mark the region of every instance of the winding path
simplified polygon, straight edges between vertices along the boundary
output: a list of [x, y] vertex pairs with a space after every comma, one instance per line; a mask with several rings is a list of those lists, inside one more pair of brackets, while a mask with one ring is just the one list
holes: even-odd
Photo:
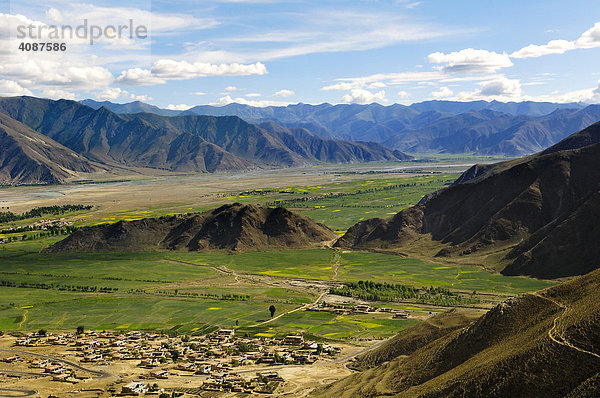
[[562, 335], [557, 331], [557, 325], [559, 320], [567, 311], [568, 307], [562, 303], [552, 298], [538, 294], [539, 293], [531, 293], [535, 296], [546, 300], [551, 302], [563, 310], [561, 314], [554, 318], [552, 328], [549, 329], [548, 333], [548, 337], [553, 341], [558, 344], [562, 345], [580, 352], [586, 354], [591, 355], [595, 357], [600, 359], [600, 355], [595, 353], [576, 346], [570, 342]]

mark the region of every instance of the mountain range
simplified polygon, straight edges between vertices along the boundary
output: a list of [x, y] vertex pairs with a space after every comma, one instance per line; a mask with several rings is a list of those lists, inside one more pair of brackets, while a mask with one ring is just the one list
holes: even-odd
[[441, 257], [486, 255], [491, 249], [496, 257], [504, 252], [498, 262], [503, 265], [502, 273], [508, 275], [528, 275], [540, 278], [555, 278], [583, 274], [599, 267], [600, 248], [596, 243], [600, 238], [600, 229], [596, 228], [600, 220], [600, 123], [596, 123], [538, 154], [514, 160], [483, 166], [475, 165], [468, 170], [452, 185], [426, 197], [417, 205], [401, 211], [388, 219], [371, 219], [362, 221], [351, 227], [337, 242], [336, 246], [360, 249], [385, 249], [395, 251], [409, 250], [414, 243], [425, 238], [430, 239], [439, 250], [436, 255]]
[[[235, 116], [220, 117], [189, 115], [170, 117], [157, 115], [152, 113], [116, 114], [105, 108], [94, 109], [74, 101], [64, 100], [55, 101], [30, 97], [0, 98], [0, 113], [27, 128], [45, 136], [45, 141], [57, 147], [66, 147], [82, 159], [101, 165], [108, 170], [133, 169], [137, 171], [149, 169], [186, 173], [248, 170], [253, 168], [302, 166], [318, 163], [344, 163], [378, 161], [398, 161], [412, 159], [399, 151], [389, 150], [376, 143], [324, 139], [302, 128], [289, 129], [269, 122], [260, 126], [248, 123]], [[19, 175], [18, 179], [8, 177], [4, 183], [52, 183], [64, 179], [64, 174], [49, 172], [52, 176], [40, 180], [38, 176], [0, 170], [6, 175]], [[59, 161], [67, 159], [62, 156], [54, 159], [58, 161], [56, 167], [69, 169], [69, 165]], [[29, 158], [29, 162], [40, 163], [35, 158]]]
[[[317, 105], [299, 104], [284, 106], [256, 107], [235, 103], [219, 107], [207, 105], [196, 106], [178, 114], [187, 115], [237, 116], [252, 124], [269, 122], [290, 128], [304, 128], [321, 137], [357, 141], [370, 141], [380, 143], [388, 148], [411, 153], [435, 152], [450, 153], [466, 153], [520, 156], [535, 153], [559, 141], [572, 133], [600, 120], [600, 106], [575, 103], [558, 104], [543, 102], [496, 102], [476, 101], [472, 102], [428, 101], [407, 106], [398, 104], [386, 106], [375, 103], [366, 105], [350, 104], [331, 105], [326, 103]], [[85, 100], [85, 104], [97, 108], [104, 106], [118, 113], [150, 112], [171, 114], [176, 111], [161, 109], [139, 102], [127, 104], [115, 104]]]

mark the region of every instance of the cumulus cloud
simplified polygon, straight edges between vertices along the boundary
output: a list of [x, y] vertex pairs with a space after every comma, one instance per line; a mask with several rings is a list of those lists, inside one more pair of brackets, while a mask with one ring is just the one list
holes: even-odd
[[182, 104], [176, 104], [178, 105], [172, 104], [170, 104], [165, 108], [171, 110], [182, 111], [187, 110], [193, 107], [192, 105]]
[[115, 100], [120, 97], [123, 93], [123, 92], [124, 91], [119, 88], [106, 88], [108, 89], [101, 91], [103, 92], [96, 93], [95, 98], [98, 100], [106, 100], [111, 101]]
[[492, 51], [468, 48], [462, 50], [446, 54], [441, 52], [436, 52], [429, 55], [427, 60], [431, 63], [444, 64], [438, 68], [443, 72], [452, 73], [493, 73], [499, 69], [514, 66], [507, 53], [500, 54]]
[[93, 66], [77, 64], [72, 65], [68, 62], [59, 62], [59, 60], [48, 57], [48, 59], [40, 59], [36, 58], [22, 60], [12, 63], [0, 63], [0, 76], [18, 81], [23, 85], [28, 87], [32, 86], [43, 89], [50, 89], [54, 88], [61, 89], [77, 90], [82, 89], [86, 90], [102, 88], [113, 82], [114, 78], [112, 74], [106, 69], [100, 66]]
[[33, 94], [31, 91], [21, 86], [17, 82], [10, 80], [0, 80], [0, 96], [10, 97], [13, 96], [18, 96], [27, 95], [32, 96]]
[[122, 84], [136, 86], [142, 86], [164, 84], [168, 81], [153, 75], [151, 71], [147, 69], [137, 68], [132, 68], [121, 72], [121, 74], [118, 78], [117, 81]]
[[502, 101], [511, 101], [534, 100], [534, 98], [522, 96], [521, 85], [520, 80], [506, 78], [505, 76], [499, 75], [492, 79], [478, 83], [479, 87], [478, 89], [471, 91], [462, 91], [449, 99], [457, 101], [493, 100]]
[[541, 45], [532, 44], [522, 48], [520, 50], [513, 52], [510, 56], [513, 58], [530, 58], [539, 57], [550, 54], [562, 54], [570, 50], [595, 48], [600, 46], [600, 22], [596, 22], [594, 26], [586, 31], [577, 39], [573, 41], [563, 40], [552, 40], [545, 44]]
[[287, 89], [282, 89], [273, 94], [273, 97], [279, 98], [283, 98], [291, 96], [292, 96], [296, 93], [294, 91]]
[[109, 101], [113, 101], [119, 99], [119, 98], [128, 100], [137, 101], [147, 101], [153, 99], [146, 95], [137, 95], [117, 87], [114, 88], [108, 88], [102, 91], [94, 94], [96, 99], [102, 101], [104, 100]]
[[54, 99], [63, 99], [74, 100], [75, 98], [75, 93], [66, 90], [58, 89], [45, 89], [47, 90], [43, 90], [41, 96], [45, 98]]
[[410, 96], [410, 93], [409, 93], [405, 91], [401, 91], [397, 93], [398, 97], [402, 98], [406, 98]]
[[375, 93], [369, 91], [364, 89], [357, 88], [350, 90], [350, 92], [342, 97], [342, 102], [347, 103], [365, 104], [369, 104], [375, 102], [385, 102], [385, 91], [382, 90]]
[[600, 22], [596, 22], [593, 27], [589, 29], [585, 32], [577, 39], [575, 43], [578, 48], [594, 48], [600, 46]]
[[502, 96], [512, 98], [518, 98], [521, 94], [521, 85], [518, 79], [509, 79], [505, 77], [500, 77], [493, 80], [480, 83], [480, 94], [487, 97], [494, 96]]
[[234, 76], [263, 75], [267, 73], [265, 65], [259, 62], [252, 64], [211, 64], [199, 62], [191, 63], [184, 61], [180, 61], [169, 59], [162, 59], [155, 62], [150, 69], [133, 68], [123, 71], [117, 80], [122, 84], [133, 85], [150, 85], [163, 84], [170, 80], [186, 80], [200, 77], [215, 76]]
[[230, 92], [236, 91], [239, 89], [235, 86], [229, 86], [224, 89], [225, 91]]
[[451, 97], [454, 93], [452, 90], [447, 87], [443, 86], [445, 87], [441, 87], [439, 90], [432, 92], [432, 96], [437, 99]]
[[53, 7], [46, 11], [46, 16], [52, 21], [59, 23], [63, 21], [64, 19], [61, 12], [57, 9]]

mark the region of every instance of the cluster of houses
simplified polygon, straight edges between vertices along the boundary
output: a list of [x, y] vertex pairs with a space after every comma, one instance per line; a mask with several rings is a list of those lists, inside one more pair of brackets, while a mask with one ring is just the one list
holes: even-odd
[[407, 319], [411, 316], [407, 312], [399, 309], [388, 308], [386, 307], [376, 308], [366, 304], [359, 304], [351, 306], [327, 303], [318, 303], [308, 308], [307, 311], [324, 311], [340, 315], [359, 314], [366, 314], [380, 312], [387, 313], [391, 313], [393, 318], [398, 319]]
[[[15, 345], [27, 347], [45, 346], [49, 345], [63, 346], [77, 357], [82, 364], [106, 365], [116, 361], [135, 361], [137, 367], [148, 370], [148, 373], [141, 375], [141, 381], [132, 382], [122, 387], [122, 395], [137, 395], [146, 394], [149, 385], [144, 380], [166, 379], [178, 376], [204, 375], [200, 389], [212, 391], [247, 392], [272, 392], [282, 380], [276, 372], [269, 372], [269, 365], [297, 365], [312, 364], [320, 358], [335, 356], [341, 349], [330, 344], [307, 341], [300, 335], [289, 335], [284, 338], [256, 337], [237, 337], [234, 329], [222, 329], [208, 335], [171, 337], [160, 334], [135, 331], [122, 333], [89, 331], [81, 334], [69, 333], [42, 335], [32, 333], [17, 340]], [[36, 367], [44, 367], [45, 371], [60, 381], [71, 381], [75, 373], [67, 367], [46, 360], [36, 361]], [[241, 367], [256, 365], [256, 376], [249, 379], [243, 377], [235, 371], [242, 368], [248, 375], [253, 373]]]
[[[2, 358], [1, 361], [6, 363], [17, 364], [22, 363], [27, 364], [28, 368], [43, 370], [40, 373], [51, 377], [55, 381], [76, 383], [80, 380], [88, 378], [89, 377], [75, 373], [74, 369], [64, 364], [55, 362], [49, 359], [41, 358], [43, 359], [28, 359], [18, 355], [13, 355]], [[8, 373], [7, 375], [14, 377], [20, 377], [20, 373]]]

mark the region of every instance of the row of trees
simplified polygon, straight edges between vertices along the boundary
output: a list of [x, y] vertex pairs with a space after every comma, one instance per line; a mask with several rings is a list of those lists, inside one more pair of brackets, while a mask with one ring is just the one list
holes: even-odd
[[57, 205], [52, 206], [36, 207], [22, 214], [18, 215], [14, 213], [9, 211], [5, 212], [0, 212], [0, 223], [4, 223], [32, 218], [40, 217], [47, 214], [54, 215], [58, 215], [63, 214], [67, 212], [79, 211], [84, 210], [89, 210], [94, 207], [90, 205], [83, 205], [79, 204], [71, 205], [68, 204], [59, 206]]
[[399, 284], [385, 283], [363, 280], [356, 282], [350, 282], [346, 283], [341, 287], [330, 287], [330, 294], [358, 298], [371, 301], [389, 301], [412, 300], [418, 303], [424, 303], [448, 306], [463, 306], [480, 302], [474, 297], [465, 297], [446, 288], [440, 287], [416, 287]]
[[20, 282], [10, 281], [4, 280], [0, 280], [0, 287], [30, 288], [33, 289], [56, 290], [64, 291], [85, 292], [101, 292], [106, 293], [111, 292], [118, 291], [118, 288], [114, 287], [103, 287], [80, 285], [70, 285], [50, 284], [42, 283]]

